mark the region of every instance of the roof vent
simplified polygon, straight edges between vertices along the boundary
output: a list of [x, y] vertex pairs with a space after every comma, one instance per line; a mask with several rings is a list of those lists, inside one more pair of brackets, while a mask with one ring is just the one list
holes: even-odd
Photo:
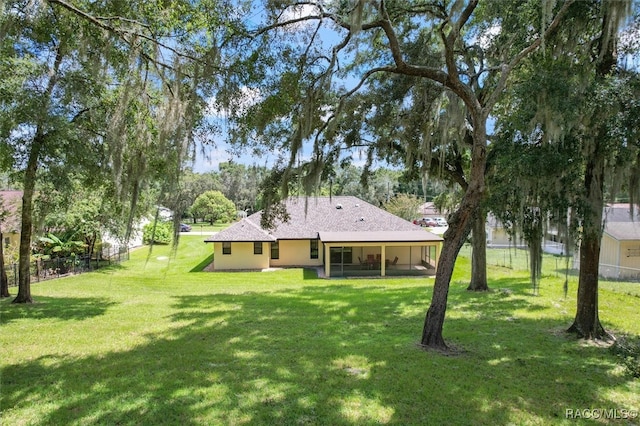
[[361, 206], [357, 203], [356, 202], [355, 207], [359, 207]]
[[342, 209], [342, 204], [337, 204], [336, 207], [336, 209]]
[[364, 217], [360, 217], [359, 221], [365, 221], [365, 218]]

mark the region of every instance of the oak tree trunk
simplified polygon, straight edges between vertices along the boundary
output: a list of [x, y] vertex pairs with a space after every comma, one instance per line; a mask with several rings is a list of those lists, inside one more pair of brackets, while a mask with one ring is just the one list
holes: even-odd
[[4, 260], [4, 238], [2, 232], [0, 232], [0, 298], [10, 297], [8, 281], [8, 277], [6, 271]]
[[473, 219], [477, 214], [484, 195], [485, 187], [486, 152], [486, 120], [475, 116], [471, 167], [468, 187], [457, 210], [453, 214], [450, 219], [449, 229], [445, 232], [442, 251], [438, 263], [431, 304], [426, 314], [421, 341], [422, 346], [429, 349], [444, 350], [448, 349], [442, 334], [446, 311], [449, 287], [456, 259], [459, 252], [470, 232]]
[[32, 303], [30, 280], [31, 243], [32, 227], [33, 197], [35, 190], [36, 175], [41, 150], [44, 145], [46, 136], [38, 131], [32, 143], [26, 170], [24, 176], [21, 218], [21, 230], [19, 250], [18, 275], [18, 293], [12, 303]]
[[579, 337], [589, 339], [596, 339], [611, 338], [599, 321], [598, 306], [598, 290], [600, 249], [602, 234], [604, 198], [604, 176], [605, 162], [601, 144], [597, 136], [597, 140], [591, 142], [596, 146], [587, 165], [585, 173], [585, 192], [587, 196], [587, 209], [583, 223], [583, 233], [580, 248], [579, 280], [577, 298], [577, 309], [575, 319], [568, 332], [574, 333]]
[[587, 339], [605, 339], [610, 337], [601, 324], [599, 319], [598, 308], [598, 280], [599, 268], [598, 268], [600, 245], [600, 238], [585, 238], [584, 236], [580, 246], [580, 260], [579, 283], [577, 298], [577, 309], [575, 319], [568, 332], [576, 334], [579, 337]]
[[472, 267], [471, 280], [467, 289], [470, 291], [489, 291], [487, 280], [486, 267], [486, 213], [483, 209], [479, 209], [472, 222]]
[[[23, 182], [23, 191], [21, 219], [21, 232], [19, 249], [18, 288], [18, 293], [12, 303], [32, 303], [30, 280], [31, 243], [32, 227], [33, 198], [41, 152], [45, 145], [48, 135], [44, 129], [44, 127], [41, 123], [37, 128], [30, 148], [27, 165], [24, 175]], [[45, 93], [48, 100], [53, 94], [63, 57], [61, 45], [58, 45], [55, 60], [49, 72], [49, 79]], [[48, 111], [45, 105], [43, 111]]]
[[[607, 135], [602, 123], [599, 129], [592, 131], [595, 139], [586, 139], [588, 160], [586, 166], [584, 182], [584, 192], [586, 200], [586, 210], [583, 222], [583, 232], [580, 248], [580, 265], [576, 315], [573, 323], [567, 331], [587, 339], [607, 339], [611, 338], [600, 323], [598, 311], [598, 291], [600, 248], [603, 229], [604, 187], [605, 169], [607, 149], [605, 143]], [[598, 47], [600, 54], [595, 64], [597, 80], [603, 81], [615, 68], [617, 62], [616, 43], [616, 36], [604, 36], [610, 33], [609, 27], [615, 24], [615, 19], [610, 19], [611, 8], [606, 8], [602, 21], [602, 34], [600, 38]], [[601, 114], [598, 110], [594, 114]]]
[[[448, 349], [442, 334], [446, 311], [449, 287], [457, 256], [465, 240], [469, 234], [471, 221], [469, 211], [460, 209], [453, 214], [449, 228], [445, 233], [443, 247], [438, 263], [431, 304], [426, 314], [421, 341], [421, 345], [427, 348], [433, 349], [444, 350]], [[451, 223], [457, 223], [452, 228]]]

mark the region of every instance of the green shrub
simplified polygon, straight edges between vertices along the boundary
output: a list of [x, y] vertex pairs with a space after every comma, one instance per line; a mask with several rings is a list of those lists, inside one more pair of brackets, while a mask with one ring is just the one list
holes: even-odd
[[155, 231], [154, 228], [154, 222], [150, 222], [144, 226], [143, 231], [143, 244], [151, 244], [153, 241], [153, 244], [171, 244], [173, 237], [173, 228], [171, 222], [155, 222]]
[[35, 254], [47, 258], [61, 258], [73, 256], [84, 253], [87, 246], [85, 242], [72, 239], [75, 234], [67, 232], [59, 237], [51, 233], [47, 234], [47, 236], [38, 238], [38, 239], [34, 245]]

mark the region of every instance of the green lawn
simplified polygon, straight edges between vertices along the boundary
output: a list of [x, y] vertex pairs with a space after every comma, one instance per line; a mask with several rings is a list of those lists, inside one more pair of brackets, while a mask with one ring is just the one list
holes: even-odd
[[186, 221], [181, 222], [187, 224], [192, 227], [192, 232], [218, 232], [230, 226], [233, 223], [221, 223], [217, 222], [212, 225], [208, 222], [198, 222], [194, 224], [192, 220], [186, 220]]
[[[451, 288], [445, 339], [463, 352], [451, 357], [424, 351], [417, 346], [433, 286], [433, 278], [322, 280], [302, 268], [262, 273], [200, 273], [213, 248], [196, 235], [183, 237], [174, 257], [167, 246], [133, 251], [131, 261], [107, 270], [32, 285], [34, 305], [11, 306], [10, 299], [1, 301], [1, 412], [3, 425], [228, 425], [351, 425], [374, 424], [423, 425], [582, 424], [584, 420], [565, 419], [566, 410], [587, 409], [640, 410], [640, 380], [629, 376], [608, 348], [572, 339], [562, 332], [570, 325], [575, 309], [576, 277], [571, 277], [568, 299], [563, 298], [564, 275], [550, 269], [541, 282], [539, 296], [532, 296], [527, 272], [512, 266], [490, 266], [491, 293], [475, 294], [465, 291], [469, 270], [468, 258], [460, 258]], [[640, 335], [640, 298], [637, 293], [604, 288], [599, 296], [603, 325], [616, 333]], [[605, 424], [639, 424], [639, 420], [598, 420]]]

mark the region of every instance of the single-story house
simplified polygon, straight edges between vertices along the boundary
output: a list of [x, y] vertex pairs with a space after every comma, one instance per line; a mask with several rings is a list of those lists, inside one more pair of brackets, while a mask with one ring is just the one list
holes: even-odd
[[[485, 227], [488, 248], [527, 248], [527, 243], [521, 238], [512, 236], [500, 220], [490, 213], [487, 216], [487, 221]], [[560, 255], [566, 255], [566, 247], [556, 228], [550, 228], [545, 231], [542, 248], [545, 253]]]
[[420, 218], [425, 217], [437, 217], [446, 216], [446, 212], [443, 212], [438, 209], [433, 202], [426, 202], [421, 204], [418, 210], [418, 214]]
[[640, 279], [640, 213], [636, 209], [632, 218], [629, 204], [612, 204], [605, 209], [606, 220], [601, 243], [600, 256], [600, 273], [603, 277], [619, 279]]
[[485, 226], [486, 232], [487, 246], [490, 247], [500, 248], [505, 247], [511, 247], [516, 246], [513, 241], [513, 237], [508, 232], [500, 220], [499, 220], [492, 214], [487, 214], [487, 221]]
[[443, 239], [412, 223], [352, 196], [335, 196], [331, 197], [291, 197], [285, 203], [289, 221], [276, 220], [273, 229], [263, 229], [260, 224], [262, 212], [254, 213], [204, 241], [214, 245], [214, 271], [240, 270], [259, 270], [282, 267], [321, 267], [326, 277], [349, 276], [423, 275], [434, 274]]
[[4, 191], [0, 191], [0, 233], [2, 237], [2, 243], [5, 249], [12, 247], [19, 247], [20, 241], [21, 222], [20, 213], [23, 191], [18, 191], [6, 190]]

